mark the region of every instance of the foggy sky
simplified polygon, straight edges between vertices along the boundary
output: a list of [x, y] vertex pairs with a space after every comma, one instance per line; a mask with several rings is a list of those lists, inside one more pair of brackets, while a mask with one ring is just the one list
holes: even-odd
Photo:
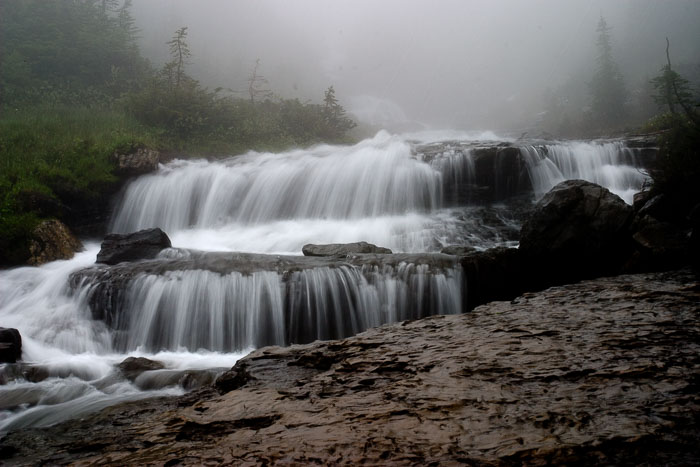
[[143, 53], [158, 66], [168, 59], [166, 42], [180, 26], [188, 26], [188, 39], [193, 56], [188, 72], [209, 87], [227, 87], [244, 94], [255, 59], [260, 59], [260, 72], [268, 79], [271, 89], [280, 97], [320, 102], [324, 89], [333, 84], [342, 105], [366, 119], [417, 121], [436, 127], [471, 129], [517, 128], [528, 124], [542, 108], [544, 91], [574, 81], [586, 84], [594, 70], [596, 27], [601, 14], [612, 28], [614, 55], [630, 88], [656, 74], [665, 62], [665, 36], [671, 40], [673, 63], [700, 64], [700, 2], [693, 0], [527, 0], [413, 0], [135, 0], [134, 14], [141, 31]]

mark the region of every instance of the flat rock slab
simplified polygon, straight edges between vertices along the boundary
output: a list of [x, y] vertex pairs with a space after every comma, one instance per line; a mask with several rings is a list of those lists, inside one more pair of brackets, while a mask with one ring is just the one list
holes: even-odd
[[434, 464], [540, 465], [544, 464], [693, 465], [700, 461], [698, 448], [700, 403], [700, 283], [690, 272], [673, 272], [598, 279], [524, 295], [512, 302], [494, 302], [463, 315], [430, 318], [380, 327], [348, 339], [283, 348], [269, 347], [252, 352], [221, 378], [217, 387], [195, 391], [185, 396], [123, 404], [78, 421], [70, 421], [52, 428], [15, 431], [2, 440], [2, 453], [9, 463], [148, 464], [325, 464], [416, 465]]

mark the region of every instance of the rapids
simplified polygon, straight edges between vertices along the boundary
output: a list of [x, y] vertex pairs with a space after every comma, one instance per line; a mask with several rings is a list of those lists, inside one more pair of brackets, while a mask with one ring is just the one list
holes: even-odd
[[[581, 178], [601, 184], [629, 202], [647, 178], [635, 151], [618, 142], [518, 142], [487, 133], [435, 132], [398, 136], [382, 132], [353, 146], [323, 145], [276, 154], [253, 152], [223, 160], [176, 160], [161, 166], [157, 172], [131, 181], [117, 201], [109, 230], [127, 232], [159, 226], [170, 235], [174, 248], [163, 253], [161, 261], [189, 255], [191, 251], [249, 252], [276, 255], [300, 255], [303, 244], [366, 241], [404, 253], [438, 253], [443, 246], [458, 244], [483, 249], [501, 245], [516, 247], [522, 209], [563, 179]], [[71, 288], [70, 275], [93, 265], [99, 244], [86, 241], [86, 249], [70, 260], [0, 271], [0, 326], [18, 328], [23, 338], [23, 363], [0, 365], [0, 432], [24, 426], [44, 426], [125, 400], [183, 392], [182, 378], [194, 371], [218, 373], [255, 347], [345, 337], [384, 323], [430, 315], [460, 313], [465, 286], [458, 265], [435, 268], [409, 262], [383, 267], [343, 264], [286, 271], [270, 270], [220, 273], [196, 269], [134, 275], [128, 283], [109, 316], [96, 316], [91, 304], [101, 284], [85, 281]], [[484, 167], [484, 151], [504, 146], [515, 147], [522, 185], [518, 196], [484, 204], [463, 202], [462, 190], [484, 191], [477, 167]], [[166, 370], [130, 382], [114, 366], [129, 356], [142, 356], [165, 363]], [[500, 161], [496, 159], [485, 164], [498, 173]]]

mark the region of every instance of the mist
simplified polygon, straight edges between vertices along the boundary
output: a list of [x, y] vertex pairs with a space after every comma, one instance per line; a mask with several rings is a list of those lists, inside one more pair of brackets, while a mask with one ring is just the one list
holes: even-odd
[[189, 72], [207, 86], [228, 88], [243, 95], [255, 60], [260, 59], [260, 71], [268, 80], [271, 88], [278, 97], [318, 101], [329, 84], [334, 86], [342, 103], [361, 120], [378, 125], [401, 124], [477, 129], [513, 129], [530, 126], [542, 109], [544, 92], [574, 83], [582, 95], [595, 65], [596, 24], [602, 15], [612, 28], [613, 53], [632, 92], [665, 64], [665, 36], [669, 37], [675, 64], [692, 64], [696, 70], [700, 61], [700, 3], [693, 1], [658, 2], [654, 0], [634, 1], [474, 1], [448, 0], [437, 3], [425, 1], [336, 1], [306, 0], [291, 2], [268, 0], [252, 2], [220, 0], [137, 0], [133, 10], [141, 32], [141, 45], [145, 55], [158, 65], [168, 59], [165, 43], [179, 26], [187, 26], [193, 55]]

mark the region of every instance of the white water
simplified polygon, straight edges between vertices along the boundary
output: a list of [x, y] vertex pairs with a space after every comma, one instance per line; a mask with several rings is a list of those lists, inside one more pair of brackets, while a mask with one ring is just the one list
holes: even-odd
[[573, 142], [565, 144], [557, 144], [542, 146], [522, 146], [521, 152], [528, 164], [529, 172], [535, 193], [541, 196], [563, 180], [582, 179], [604, 186], [631, 205], [634, 194], [638, 192], [648, 177], [645, 171], [640, 170], [633, 150], [625, 148], [621, 142], [612, 142], [600, 144], [584, 142]]
[[[349, 267], [305, 269], [285, 275], [272, 271], [220, 274], [203, 271], [178, 271], [160, 275], [144, 275], [131, 282], [113, 327], [93, 319], [88, 305], [89, 283], [73, 292], [67, 285], [70, 273], [94, 264], [98, 244], [86, 244], [86, 250], [68, 261], [59, 261], [39, 267], [0, 271], [0, 326], [17, 328], [22, 335], [24, 368], [45, 373], [49, 377], [35, 384], [30, 376], [14, 373], [11, 365], [0, 365], [0, 376], [10, 381], [0, 387], [0, 432], [17, 427], [47, 425], [124, 400], [184, 391], [176, 382], [186, 369], [230, 368], [238, 358], [257, 346], [346, 336], [383, 323], [441, 313], [456, 313], [461, 310], [462, 282], [459, 267], [430, 272], [427, 267], [403, 263], [394, 268]], [[443, 188], [449, 180], [477, 184], [471, 153], [446, 146], [443, 156], [429, 162], [415, 156], [412, 142], [499, 140], [491, 133], [430, 132], [399, 137], [383, 133], [350, 147], [323, 146], [277, 154], [252, 153], [218, 162], [174, 161], [152, 175], [139, 178], [128, 187], [112, 221], [113, 230], [123, 232], [158, 226], [166, 230], [177, 248], [299, 255], [304, 244], [367, 241], [400, 252], [433, 252], [448, 244], [468, 244], [481, 248], [513, 243], [483, 217], [483, 207], [449, 207]], [[555, 145], [521, 148], [535, 192], [540, 195], [564, 178], [584, 178], [604, 185], [628, 201], [644, 180], [631, 152], [616, 143], [563, 143]], [[128, 356], [143, 356], [163, 362], [167, 369], [131, 383], [120, 377], [113, 366]], [[488, 212], [512, 230], [517, 229], [506, 205], [490, 207]]]

